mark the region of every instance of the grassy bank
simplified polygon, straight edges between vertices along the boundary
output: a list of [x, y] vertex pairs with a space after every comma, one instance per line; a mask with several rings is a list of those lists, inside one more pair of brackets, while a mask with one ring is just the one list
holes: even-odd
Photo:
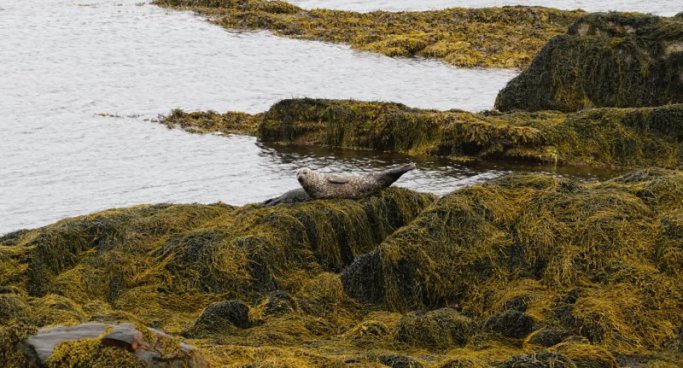
[[[460, 111], [438, 111], [409, 108], [402, 104], [367, 102], [346, 100], [293, 99], [280, 101], [265, 113], [251, 116], [248, 129], [258, 126], [257, 136], [263, 141], [279, 144], [312, 145], [397, 152], [413, 155], [425, 155], [449, 157], [458, 161], [487, 160], [499, 160], [551, 164], [599, 167], [642, 167], [646, 166], [679, 167], [683, 163], [681, 119], [683, 115], [683, 105], [672, 105], [653, 108], [604, 108], [571, 113], [552, 112], [472, 113]], [[233, 113], [185, 113], [176, 110], [165, 122], [169, 125], [178, 125], [190, 130], [216, 126], [218, 131], [229, 133], [234, 129], [215, 122], [232, 119]]]
[[[212, 205], [156, 205], [117, 209], [66, 220], [42, 228], [11, 233], [0, 238], [0, 364], [21, 367], [23, 353], [14, 345], [39, 326], [90, 321], [128, 321], [169, 331], [196, 346], [214, 366], [245, 367], [340, 367], [353, 362], [359, 366], [468, 367], [617, 367], [617, 359], [632, 359], [652, 367], [673, 367], [683, 362], [677, 332], [683, 322], [681, 258], [681, 205], [683, 178], [679, 171], [651, 170], [632, 173], [609, 181], [589, 184], [543, 175], [508, 176], [488, 184], [456, 191], [441, 199], [396, 188], [363, 200], [328, 200], [272, 207]], [[58, 347], [53, 367], [71, 366], [67, 362], [130, 359], [125, 350], [108, 350], [92, 341]]]
[[466, 67], [482, 67], [523, 68], [551, 37], [565, 32], [570, 23], [585, 13], [537, 7], [512, 7], [477, 9], [458, 8], [434, 11], [410, 12], [389, 12], [379, 11], [368, 13], [332, 10], [305, 10], [281, 1], [239, 0], [155, 0], [156, 5], [178, 9], [191, 10], [208, 17], [210, 21], [230, 29], [255, 30], [269, 30], [281, 36], [348, 44], [354, 49], [375, 52], [390, 56], [410, 57], [415, 56], [440, 59], [452, 65]]

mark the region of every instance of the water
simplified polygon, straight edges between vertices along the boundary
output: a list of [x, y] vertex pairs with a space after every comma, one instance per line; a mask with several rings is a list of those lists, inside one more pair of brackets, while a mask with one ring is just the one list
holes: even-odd
[[477, 8], [516, 5], [543, 6], [569, 10], [582, 9], [591, 12], [620, 11], [629, 11], [651, 13], [656, 15], [671, 16], [683, 11], [683, 3], [679, 0], [656, 0], [652, 1], [634, 0], [614, 0], [610, 1], [578, 0], [430, 0], [426, 1], [408, 0], [291, 0], [290, 2], [305, 8], [326, 8], [367, 12], [377, 10], [399, 11], [410, 10], [427, 10], [442, 9], [452, 7], [472, 7]]
[[[285, 165], [276, 150], [259, 147], [252, 137], [199, 136], [171, 130], [147, 121], [176, 107], [192, 110], [218, 110], [263, 111], [282, 98], [310, 96], [314, 97], [398, 101], [413, 106], [443, 109], [457, 107], [475, 111], [491, 107], [496, 94], [516, 72], [508, 70], [460, 70], [435, 61], [398, 59], [353, 51], [344, 46], [285, 39], [265, 33], [230, 33], [188, 12], [169, 11], [130, 0], [121, 1], [101, 0], [80, 5], [77, 1], [5, 0], [0, 4], [0, 112], [0, 233], [50, 223], [62, 218], [118, 206], [159, 202], [217, 202], [241, 204], [270, 198], [298, 185], [292, 171], [302, 164], [329, 170], [362, 170], [407, 161], [400, 157], [376, 159], [371, 155], [337, 160], [328, 153], [290, 154]], [[407, 176], [404, 185], [442, 192], [460, 185], [457, 181], [479, 174], [468, 169], [434, 169]], [[123, 118], [102, 117], [102, 113], [118, 115]]]
[[[517, 71], [457, 69], [436, 61], [390, 58], [373, 54], [355, 52], [344, 46], [279, 38], [264, 32], [246, 33], [229, 32], [187, 12], [168, 11], [136, 0], [8, 0], [0, 2], [0, 187], [0, 233], [48, 224], [59, 219], [114, 207], [161, 202], [218, 202], [242, 204], [266, 199], [298, 186], [293, 171], [303, 165], [328, 171], [367, 171], [405, 162], [407, 157], [328, 150], [277, 149], [260, 146], [252, 136], [200, 136], [169, 129], [148, 121], [175, 107], [191, 110], [238, 110], [258, 113], [284, 97], [349, 98], [403, 102], [411, 106], [442, 109], [458, 108], [475, 111], [492, 107], [496, 93]], [[468, 168], [436, 160], [418, 162], [420, 169], [405, 176], [398, 184], [411, 188], [440, 193], [501, 175], [511, 168], [493, 166]]]

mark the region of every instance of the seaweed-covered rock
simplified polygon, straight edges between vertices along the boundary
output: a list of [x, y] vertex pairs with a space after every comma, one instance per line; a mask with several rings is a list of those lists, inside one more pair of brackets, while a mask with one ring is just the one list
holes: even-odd
[[598, 346], [582, 343], [567, 342], [556, 346], [554, 350], [572, 360], [577, 367], [586, 368], [617, 368], [619, 365], [613, 355], [603, 348]]
[[461, 346], [466, 344], [471, 333], [473, 324], [470, 318], [460, 315], [455, 309], [449, 308], [444, 308], [423, 313], [417, 312], [409, 313], [402, 318], [398, 325], [396, 333], [396, 340], [412, 345], [431, 348], [445, 348], [453, 346]]
[[263, 316], [282, 316], [287, 314], [296, 312], [299, 309], [297, 301], [288, 293], [282, 290], [276, 290], [276, 291], [269, 293], [266, 298], [259, 303], [259, 308]]
[[5, 294], [0, 294], [0, 323], [4, 323], [9, 320], [15, 318], [25, 316], [29, 310], [29, 306], [25, 299], [18, 295], [11, 293]]
[[206, 308], [195, 322], [192, 331], [192, 335], [199, 335], [212, 332], [224, 332], [236, 328], [248, 328], [251, 324], [249, 317], [249, 307], [241, 301], [235, 300], [230, 300], [211, 304]]
[[208, 363], [193, 347], [176, 341], [164, 333], [151, 329], [145, 331], [147, 338], [134, 325], [126, 323], [113, 325], [95, 322], [71, 326], [53, 326], [40, 329], [23, 343], [20, 349], [26, 353], [31, 366], [71, 367], [100, 366], [135, 367], [173, 367], [177, 366], [196, 367], [208, 367]]
[[505, 368], [579, 368], [568, 358], [559, 354], [547, 352], [544, 352], [539, 354], [523, 355], [515, 356], [509, 360], [501, 364], [500, 367]]
[[379, 357], [379, 361], [386, 366], [393, 368], [421, 368], [424, 366], [420, 362], [410, 357], [399, 355], [395, 355], [383, 355]]
[[341, 276], [345, 291], [351, 296], [363, 301], [373, 303], [379, 303], [383, 301], [384, 291], [384, 285], [383, 274], [381, 270], [381, 262], [379, 253], [375, 251], [360, 256], [355, 259], [353, 263], [344, 269]]
[[521, 67], [527, 64], [535, 52], [551, 37], [564, 31], [569, 24], [585, 12], [579, 11], [570, 11], [539, 7], [512, 6], [477, 9], [454, 8], [419, 12], [393, 12], [377, 11], [360, 13], [348, 11], [321, 9], [306, 10], [282, 1], [244, 0], [155, 0], [158, 5], [193, 10], [208, 17], [210, 21], [230, 29], [269, 30], [279, 35], [297, 38], [347, 43], [356, 49], [381, 53], [385, 55], [406, 57], [417, 56], [440, 59], [457, 66]]
[[560, 343], [566, 338], [572, 335], [571, 331], [565, 329], [561, 329], [548, 327], [545, 327], [533, 332], [533, 333], [527, 337], [527, 341], [529, 344], [541, 346], [546, 347], [550, 347], [556, 345]]
[[[674, 338], [679, 321], [683, 320], [683, 298], [680, 275], [664, 272], [654, 255], [669, 228], [660, 226], [679, 207], [683, 192], [683, 174], [678, 171], [651, 169], [605, 181], [580, 182], [547, 175], [509, 175], [482, 185], [462, 189], [445, 196], [420, 214], [416, 219], [387, 238], [378, 248], [382, 276], [372, 280], [384, 280], [383, 305], [396, 310], [410, 310], [460, 304], [467, 315], [489, 316], [501, 311], [491, 310], [496, 296], [509, 290], [511, 295], [528, 295], [525, 312], [507, 312], [510, 316], [529, 315], [520, 319], [523, 333], [515, 330], [511, 334], [522, 337], [531, 332], [532, 318], [540, 325], [554, 326], [563, 325], [574, 334], [586, 336], [591, 342], [620, 351], [632, 351], [643, 346], [657, 348]], [[568, 300], [561, 313], [551, 314], [552, 301]], [[532, 294], [524, 293], [522, 280], [534, 280]], [[512, 298], [498, 298], [502, 308]], [[581, 293], [571, 293], [579, 282], [582, 286]]]
[[488, 319], [485, 326], [506, 337], [515, 338], [522, 338], [527, 336], [533, 331], [535, 324], [534, 319], [525, 313], [515, 310], [507, 310], [502, 313], [495, 315]]
[[593, 107], [627, 107], [654, 106], [683, 102], [683, 19], [676, 17], [669, 18], [638, 14], [596, 13], [581, 18], [571, 25], [567, 34], [552, 38], [539, 53], [526, 70], [512, 81], [498, 94], [495, 107], [503, 112], [518, 109], [530, 111], [547, 110], [573, 111]]

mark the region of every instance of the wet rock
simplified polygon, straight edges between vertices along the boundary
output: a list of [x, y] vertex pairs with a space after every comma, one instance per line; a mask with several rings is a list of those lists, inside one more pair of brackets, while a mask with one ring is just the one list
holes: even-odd
[[397, 328], [396, 337], [397, 340], [411, 345], [430, 348], [444, 348], [452, 346], [460, 346], [465, 345], [472, 330], [472, 321], [467, 317], [460, 315], [455, 309], [449, 308], [443, 308], [425, 313], [413, 312], [406, 315], [401, 319]]
[[379, 361], [383, 364], [390, 367], [395, 368], [422, 368], [423, 366], [421, 363], [412, 358], [406, 356], [398, 355], [384, 355], [379, 357]]
[[547, 352], [544, 352], [539, 354], [516, 356], [505, 362], [500, 365], [501, 368], [579, 368], [568, 358], [559, 354]]
[[535, 323], [534, 319], [525, 313], [514, 310], [505, 310], [507, 311], [491, 317], [486, 323], [486, 327], [506, 337], [515, 338], [523, 338], [530, 334], [533, 330]]
[[502, 111], [519, 110], [537, 111], [546, 110], [575, 111], [593, 107], [631, 107], [654, 106], [683, 102], [683, 41], [680, 36], [683, 31], [683, 19], [676, 17], [669, 18], [638, 14], [614, 13], [594, 13], [581, 18], [571, 25], [567, 34], [552, 38], [539, 53], [524, 72], [510, 82], [499, 94], [496, 101], [496, 108]]
[[341, 277], [345, 292], [352, 297], [361, 301], [369, 303], [381, 303], [384, 298], [384, 282], [379, 253], [375, 251], [360, 256], [355, 259], [353, 263], [342, 272]]
[[241, 301], [235, 300], [230, 300], [211, 304], [206, 308], [195, 322], [191, 334], [196, 335], [201, 335], [205, 333], [228, 331], [236, 327], [244, 329], [250, 327], [251, 323], [249, 317], [249, 307]]
[[452, 360], [442, 365], [440, 368], [473, 368], [475, 367], [474, 363], [468, 360]]
[[286, 292], [281, 290], [277, 290], [269, 294], [259, 305], [263, 316], [281, 316], [295, 312], [299, 309], [296, 300]]
[[16, 318], [25, 315], [29, 309], [29, 306], [25, 300], [21, 296], [11, 293], [5, 294], [0, 294], [0, 323], [5, 322], [13, 318]]
[[[112, 361], [125, 362], [134, 364], [136, 360], [144, 362], [148, 367], [157, 367], [161, 368], [181, 366], [190, 367], [208, 367], [208, 363], [204, 359], [194, 348], [186, 344], [178, 343], [168, 335], [158, 330], [148, 329], [150, 340], [146, 341], [144, 335], [133, 324], [127, 323], [113, 325], [97, 322], [92, 322], [71, 326], [56, 326], [40, 328], [35, 334], [30, 336], [21, 344], [20, 348], [27, 356], [29, 362], [35, 366], [45, 366], [49, 361], [59, 366], [60, 362], [67, 361], [78, 366], [96, 366], [103, 363], [101, 359], [105, 356]], [[104, 352], [104, 348], [115, 348], [114, 352], [110, 351]]]
[[529, 336], [528, 343], [545, 347], [550, 347], [556, 345], [560, 343], [566, 338], [572, 335], [571, 331], [560, 329], [548, 327], [544, 327]]

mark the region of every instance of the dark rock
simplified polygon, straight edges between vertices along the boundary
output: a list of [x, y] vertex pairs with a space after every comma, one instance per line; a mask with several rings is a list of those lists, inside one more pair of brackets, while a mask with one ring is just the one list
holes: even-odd
[[196, 335], [201, 335], [208, 333], [220, 332], [232, 329], [236, 327], [244, 329], [250, 327], [251, 323], [249, 317], [249, 307], [241, 301], [235, 300], [230, 300], [211, 304], [205, 309], [195, 322], [191, 334]]
[[424, 366], [417, 361], [409, 357], [398, 355], [384, 355], [379, 357], [379, 361], [383, 364], [390, 367], [395, 368], [421, 368]]
[[562, 329], [551, 328], [549, 327], [545, 327], [531, 334], [528, 342], [531, 344], [547, 347], [551, 347], [560, 343], [566, 338], [572, 335], [570, 331]]
[[559, 354], [544, 352], [545, 353], [517, 356], [516, 356], [505, 362], [500, 365], [501, 368], [579, 368], [568, 358]]
[[286, 292], [281, 290], [273, 291], [259, 305], [264, 316], [281, 316], [298, 311], [298, 305], [294, 298]]
[[440, 368], [474, 368], [475, 366], [473, 362], [466, 360], [452, 360], [442, 365]]
[[506, 337], [515, 338], [523, 338], [530, 334], [533, 330], [535, 323], [534, 319], [525, 313], [514, 310], [506, 310], [506, 311], [490, 318], [486, 323], [486, 327]]
[[470, 334], [472, 329], [472, 321], [467, 317], [460, 315], [455, 309], [449, 308], [443, 308], [425, 313], [417, 313], [413, 312], [406, 315], [402, 318], [398, 325], [396, 335], [397, 340], [411, 345], [432, 348], [446, 348], [452, 346], [461, 346], [467, 343]]
[[384, 281], [379, 252], [376, 251], [364, 254], [356, 258], [353, 263], [343, 270], [341, 277], [345, 292], [352, 297], [361, 301], [369, 303], [381, 303], [384, 299]]
[[25, 315], [29, 308], [28, 303], [20, 296], [15, 294], [11, 294], [0, 294], [0, 322], [5, 322], [13, 318], [21, 317], [21, 316]]
[[638, 14], [612, 13], [594, 13], [577, 20], [569, 29], [568, 33], [552, 38], [539, 53], [528, 68], [512, 81], [497, 95], [496, 108], [504, 112], [517, 109], [530, 111], [547, 110], [574, 111], [594, 107], [628, 107], [659, 106], [683, 101], [683, 41], [680, 36], [683, 31], [683, 19], [679, 17], [669, 18]]

